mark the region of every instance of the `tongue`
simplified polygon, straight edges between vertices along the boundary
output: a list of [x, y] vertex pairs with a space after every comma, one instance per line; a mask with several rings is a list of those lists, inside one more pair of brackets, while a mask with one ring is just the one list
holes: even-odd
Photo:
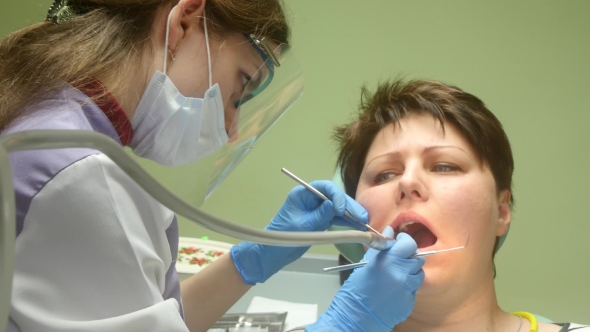
[[420, 223], [412, 223], [405, 227], [404, 231], [412, 237], [417, 244], [417, 246], [419, 249], [428, 247], [433, 245], [437, 242], [437, 238], [427, 227]]
[[418, 249], [428, 247], [435, 244], [437, 240], [433, 233], [428, 230], [429, 229], [425, 229], [418, 232], [412, 234], [412, 238], [414, 239], [417, 244]]

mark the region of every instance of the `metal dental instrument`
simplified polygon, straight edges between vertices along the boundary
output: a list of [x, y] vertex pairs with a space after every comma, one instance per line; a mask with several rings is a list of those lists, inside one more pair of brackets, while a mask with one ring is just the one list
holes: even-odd
[[[281, 171], [306, 188], [319, 197], [325, 200], [329, 200], [329, 198], [319, 191], [298, 177], [286, 169], [282, 167]], [[345, 215], [350, 219], [362, 226], [366, 227], [374, 233], [379, 235], [384, 238], [387, 238], [379, 232], [373, 228], [369, 224], [365, 224], [357, 220], [350, 214], [348, 210], [345, 210]]]
[[[466, 242], [463, 246], [446, 249], [421, 252], [411, 255], [410, 258], [422, 257], [434, 255], [440, 253], [452, 251], [461, 249], [465, 248], [468, 244], [469, 240], [469, 235]], [[355, 263], [325, 268], [324, 267], [323, 272], [327, 273], [332, 272], [337, 272], [347, 270], [366, 265], [369, 262], [358, 262], [360, 263]]]

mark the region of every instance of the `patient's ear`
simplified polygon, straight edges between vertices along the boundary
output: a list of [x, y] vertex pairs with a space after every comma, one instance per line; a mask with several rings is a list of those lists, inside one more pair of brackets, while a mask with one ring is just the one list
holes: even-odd
[[510, 225], [511, 219], [511, 208], [510, 210], [511, 192], [508, 190], [504, 190], [499, 194], [498, 209], [498, 226], [496, 236], [502, 236], [507, 232]]

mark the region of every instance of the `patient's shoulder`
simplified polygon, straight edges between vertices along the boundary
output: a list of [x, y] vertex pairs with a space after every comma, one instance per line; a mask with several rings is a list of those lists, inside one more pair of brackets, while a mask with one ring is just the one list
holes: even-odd
[[559, 332], [563, 331], [561, 325], [558, 325], [553, 323], [549, 323], [539, 322], [538, 325], [538, 331], [541, 332]]
[[539, 332], [551, 332], [555, 331], [560, 332], [590, 332], [590, 325], [583, 325], [572, 323], [539, 323]]

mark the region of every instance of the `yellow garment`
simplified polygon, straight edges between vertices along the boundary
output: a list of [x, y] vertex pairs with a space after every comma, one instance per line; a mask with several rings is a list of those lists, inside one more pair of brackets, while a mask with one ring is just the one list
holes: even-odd
[[538, 323], [536, 318], [533, 314], [526, 312], [512, 312], [511, 314], [527, 319], [530, 323], [530, 332], [537, 332], [538, 330]]

